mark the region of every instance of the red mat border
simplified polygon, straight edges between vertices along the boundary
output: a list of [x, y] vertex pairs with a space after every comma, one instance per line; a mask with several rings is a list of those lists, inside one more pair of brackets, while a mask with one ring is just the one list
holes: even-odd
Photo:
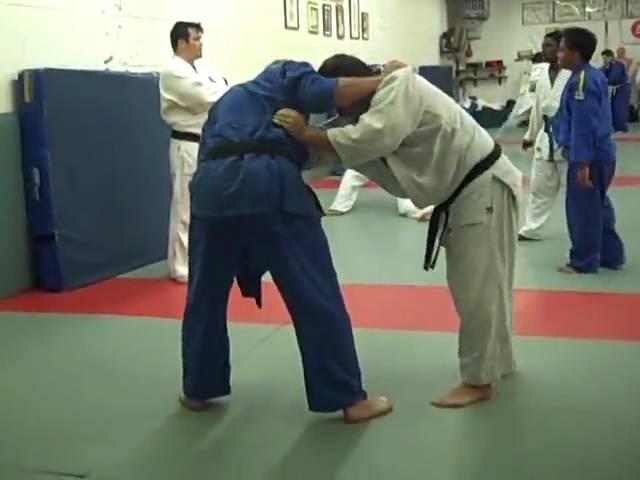
[[[640, 294], [565, 291], [519, 290], [515, 294], [515, 310], [514, 331], [517, 335], [558, 338], [631, 341], [640, 343]], [[181, 319], [186, 288], [164, 279], [117, 278], [95, 285], [64, 294], [55, 294], [33, 291], [0, 302], [0, 312], [83, 314]], [[355, 327], [392, 330], [443, 332], [457, 332], [458, 320], [447, 288], [438, 286], [360, 285], [344, 285], [343, 292]], [[273, 283], [264, 283], [264, 308], [259, 311], [251, 301], [242, 298], [234, 287], [229, 306], [229, 316], [234, 322], [270, 325], [289, 324], [289, 316]]]

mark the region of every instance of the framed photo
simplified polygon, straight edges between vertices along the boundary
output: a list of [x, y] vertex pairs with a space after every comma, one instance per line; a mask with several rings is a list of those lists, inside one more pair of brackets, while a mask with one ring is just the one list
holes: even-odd
[[290, 30], [299, 30], [300, 28], [299, 4], [299, 0], [284, 0], [284, 11], [285, 29]]
[[360, 11], [359, 0], [349, 0], [349, 8], [350, 30], [350, 38], [355, 40], [360, 39]]
[[370, 27], [369, 20], [369, 13], [367, 12], [362, 12], [361, 15], [361, 29], [362, 39], [365, 40], [369, 40]]
[[625, 10], [625, 5], [621, 2], [612, 2], [608, 0], [586, 0], [586, 9], [589, 20], [619, 20], [623, 19], [626, 13]]
[[329, 4], [323, 4], [322, 8], [323, 18], [323, 35], [327, 37], [331, 37], [333, 33], [333, 24], [332, 13], [333, 7]]
[[313, 2], [308, 2], [307, 7], [307, 18], [308, 32], [312, 34], [319, 34], [320, 28], [320, 16], [319, 7], [317, 3]]
[[554, 23], [566, 23], [583, 21], [587, 20], [585, 0], [569, 0], [553, 4], [554, 16]]
[[341, 40], [345, 38], [346, 34], [345, 27], [345, 15], [344, 6], [341, 4], [337, 4], [335, 8], [336, 8], [336, 30], [337, 38]]
[[640, 0], [627, 0], [626, 13], [627, 18], [636, 18], [640, 17]]
[[531, 2], [522, 4], [522, 25], [544, 25], [553, 23], [553, 4], [550, 2]]

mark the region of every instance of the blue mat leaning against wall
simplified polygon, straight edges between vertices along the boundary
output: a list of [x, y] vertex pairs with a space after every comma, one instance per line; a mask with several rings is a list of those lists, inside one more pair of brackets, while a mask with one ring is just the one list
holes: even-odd
[[17, 86], [18, 108], [22, 140], [22, 157], [28, 229], [38, 287], [52, 291], [71, 290], [130, 271], [166, 258], [169, 205], [171, 191], [168, 156], [169, 132], [161, 119], [157, 75], [96, 71], [43, 69], [21, 72]]

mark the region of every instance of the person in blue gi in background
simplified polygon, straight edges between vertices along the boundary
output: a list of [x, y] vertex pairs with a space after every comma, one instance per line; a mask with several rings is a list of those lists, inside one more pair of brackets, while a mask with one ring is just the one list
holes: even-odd
[[607, 79], [609, 88], [609, 93], [611, 101], [612, 119], [612, 124], [615, 132], [627, 132], [631, 101], [631, 87], [627, 70], [625, 64], [616, 59], [613, 50], [607, 49], [601, 53], [603, 61], [603, 66], [601, 69]]
[[564, 273], [596, 273], [600, 267], [616, 270], [621, 269], [625, 261], [623, 242], [616, 231], [614, 207], [606, 194], [616, 170], [616, 150], [612, 135], [611, 111], [607, 80], [603, 73], [589, 64], [596, 49], [597, 38], [591, 31], [581, 28], [567, 28], [563, 33], [559, 54], [560, 66], [572, 70], [572, 75], [565, 88], [555, 131], [558, 143], [568, 160], [566, 200], [566, 213], [571, 246], [569, 263], [559, 270]]
[[[309, 149], [271, 121], [275, 112], [283, 107], [296, 108], [307, 115], [327, 112], [350, 105], [372, 94], [381, 83], [383, 76], [360, 79], [330, 79], [320, 76], [309, 64], [283, 60], [272, 63], [254, 79], [231, 88], [213, 107], [203, 128], [198, 167], [191, 184], [191, 217], [189, 243], [189, 281], [182, 333], [183, 387], [180, 403], [193, 412], [210, 408], [210, 401], [230, 395], [230, 348], [227, 327], [227, 306], [231, 287], [235, 278], [244, 296], [254, 298], [261, 307], [261, 276], [269, 270], [292, 318], [302, 359], [308, 404], [311, 411], [322, 413], [342, 411], [346, 423], [357, 423], [385, 415], [393, 409], [385, 397], [369, 397], [363, 389], [352, 329], [321, 222], [322, 212], [316, 197], [302, 179], [301, 169], [310, 159]], [[397, 62], [389, 62], [387, 74], [402, 65]]]

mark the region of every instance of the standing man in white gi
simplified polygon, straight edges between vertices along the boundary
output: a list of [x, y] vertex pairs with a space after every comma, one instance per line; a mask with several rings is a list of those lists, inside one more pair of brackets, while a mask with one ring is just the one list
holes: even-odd
[[190, 212], [189, 197], [189, 184], [196, 169], [201, 130], [211, 107], [227, 90], [226, 80], [216, 78], [198, 63], [202, 57], [203, 45], [202, 41], [203, 29], [199, 23], [177, 22], [173, 27], [170, 34], [171, 45], [174, 52], [174, 57], [170, 65], [160, 73], [160, 83], [161, 113], [164, 120], [171, 128], [170, 157], [170, 166], [173, 188], [170, 216], [168, 247], [168, 263], [170, 275], [173, 280], [180, 283], [186, 283], [188, 278], [188, 254], [187, 250]]
[[[353, 207], [357, 200], [360, 189], [369, 182], [369, 178], [353, 169], [347, 169], [343, 175], [340, 184], [336, 197], [326, 213], [329, 216], [340, 216], [349, 212]], [[424, 209], [418, 209], [410, 199], [396, 197], [398, 215], [416, 220], [421, 222], [428, 221], [434, 208], [428, 207]]]
[[[430, 222], [424, 269], [434, 268], [441, 239], [446, 249], [447, 280], [461, 323], [459, 338], [459, 353], [461, 384], [443, 397], [432, 401], [433, 406], [444, 408], [460, 408], [492, 398], [495, 384], [504, 376], [514, 372], [515, 366], [512, 349], [512, 301], [518, 222], [518, 203], [521, 192], [522, 174], [507, 158], [489, 134], [451, 98], [407, 67], [396, 71], [383, 80], [373, 97], [338, 113], [356, 124], [326, 130], [307, 126], [302, 116], [288, 109], [277, 112], [274, 120], [310, 147], [336, 154], [345, 165], [363, 173], [394, 195], [410, 198], [419, 208], [437, 204]], [[329, 77], [354, 77], [367, 75], [366, 64], [357, 58], [345, 55], [337, 55], [324, 62], [318, 72]], [[426, 306], [424, 315], [439, 314], [431, 311]]]
[[561, 31], [553, 31], [544, 37], [542, 48], [544, 63], [540, 64], [542, 71], [535, 84], [534, 101], [529, 120], [529, 127], [523, 139], [522, 148], [526, 151], [534, 147], [528, 198], [523, 225], [519, 233], [519, 241], [533, 241], [542, 239], [541, 231], [548, 220], [553, 206], [566, 176], [567, 164], [553, 138], [553, 120], [558, 110], [563, 91], [571, 75], [569, 70], [560, 68], [558, 64], [558, 50], [562, 36]]

